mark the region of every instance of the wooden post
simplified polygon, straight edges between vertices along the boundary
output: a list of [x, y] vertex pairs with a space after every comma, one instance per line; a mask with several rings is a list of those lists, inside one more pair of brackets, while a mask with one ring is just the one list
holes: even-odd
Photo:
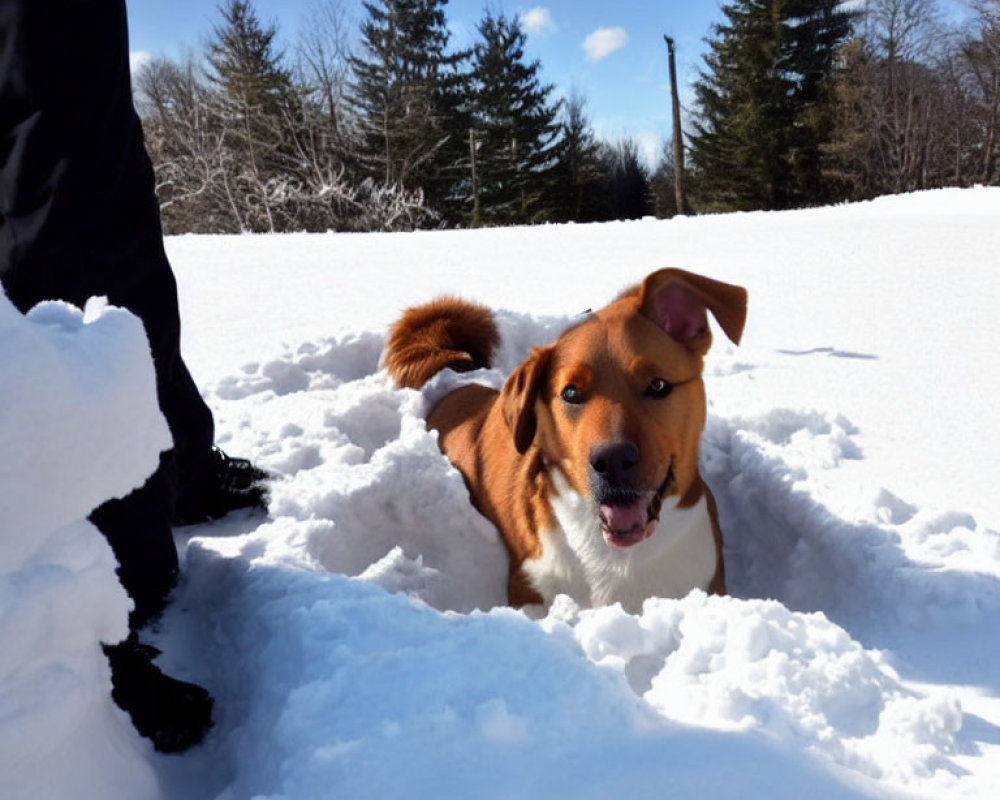
[[671, 96], [672, 100], [673, 135], [674, 177], [675, 200], [678, 214], [687, 214], [687, 205], [684, 186], [684, 151], [679, 98], [678, 94], [675, 61], [675, 52], [674, 41], [671, 37], [664, 35], [668, 50], [668, 56]]

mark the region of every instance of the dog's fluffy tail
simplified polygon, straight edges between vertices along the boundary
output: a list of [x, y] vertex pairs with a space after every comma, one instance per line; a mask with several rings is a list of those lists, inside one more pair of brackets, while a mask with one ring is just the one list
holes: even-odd
[[499, 343], [499, 334], [492, 314], [486, 307], [451, 297], [444, 297], [423, 305], [408, 309], [390, 330], [383, 359], [386, 368], [399, 387], [419, 388], [442, 369], [449, 368], [462, 372], [491, 366], [494, 351]]

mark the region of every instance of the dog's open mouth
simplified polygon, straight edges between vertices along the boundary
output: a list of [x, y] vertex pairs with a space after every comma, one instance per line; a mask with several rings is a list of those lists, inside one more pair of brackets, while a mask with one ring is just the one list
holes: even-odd
[[662, 484], [656, 491], [638, 492], [618, 492], [610, 494], [599, 503], [599, 519], [605, 542], [612, 548], [627, 549], [651, 537], [655, 531], [664, 497], [673, 480], [673, 472], [671, 468]]

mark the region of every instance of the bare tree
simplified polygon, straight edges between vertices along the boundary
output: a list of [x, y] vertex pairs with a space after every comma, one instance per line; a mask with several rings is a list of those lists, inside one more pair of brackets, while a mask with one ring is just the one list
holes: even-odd
[[178, 64], [166, 59], [155, 59], [147, 63], [136, 77], [147, 145], [154, 166], [164, 228], [166, 233], [236, 231], [241, 229], [239, 215], [233, 212], [234, 200], [227, 190], [226, 174], [233, 169], [233, 158], [226, 145], [228, 132], [200, 78], [200, 71], [191, 57], [184, 64]]
[[983, 184], [1000, 183], [1000, 168], [998, 164], [998, 150], [1000, 146], [1000, 0], [973, 0], [972, 7], [976, 15], [976, 29], [967, 36], [962, 50], [970, 78], [970, 89], [983, 130], [982, 156], [978, 178]]
[[281, 140], [282, 148], [271, 150], [272, 170], [265, 178], [246, 157], [245, 129], [232, 130], [239, 120], [206, 81], [198, 64], [191, 57], [183, 65], [164, 59], [151, 60], [136, 77], [137, 96], [149, 151], [155, 171], [165, 233], [235, 233], [258, 228], [269, 218], [275, 230], [395, 230], [425, 227], [434, 222], [421, 193], [389, 189], [370, 181], [358, 181], [331, 146], [328, 117], [306, 88], [290, 94], [282, 105], [282, 117], [256, 121], [254, 134], [258, 141]]
[[932, 149], [936, 143], [933, 128], [940, 111], [941, 100], [934, 72], [931, 67], [938, 30], [935, 6], [932, 0], [871, 0], [866, 7], [869, 40], [882, 65], [882, 100], [878, 124], [877, 146], [883, 172], [888, 181], [888, 189], [896, 192], [927, 188], [930, 184], [929, 175], [933, 161]]
[[842, 51], [841, 66], [832, 88], [835, 124], [833, 138], [826, 148], [828, 172], [841, 180], [852, 198], [918, 190], [961, 181], [966, 170], [963, 155], [969, 146], [969, 131], [963, 116], [965, 98], [957, 81], [949, 41], [939, 21], [933, 0], [869, 0], [863, 8], [858, 38]]
[[300, 84], [313, 94], [329, 125], [329, 133], [332, 139], [339, 139], [344, 133], [342, 129], [345, 118], [345, 91], [350, 71], [349, 60], [350, 56], [348, 28], [349, 22], [344, 0], [310, 0], [296, 47], [296, 68]]
[[934, 52], [939, 26], [937, 8], [934, 0], [868, 0], [861, 11], [864, 37], [875, 51], [883, 56], [888, 64], [922, 61]]
[[941, 182], [957, 186], [968, 186], [979, 181], [981, 172], [979, 150], [983, 143], [982, 113], [966, 53], [966, 47], [961, 36], [955, 34], [949, 37], [949, 46], [938, 62], [936, 70], [941, 89], [943, 107], [938, 133], [942, 161], [938, 171]]

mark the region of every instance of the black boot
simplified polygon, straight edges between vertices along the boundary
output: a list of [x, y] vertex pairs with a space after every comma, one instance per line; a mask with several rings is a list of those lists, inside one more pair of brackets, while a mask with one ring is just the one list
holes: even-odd
[[247, 508], [267, 511], [268, 492], [265, 483], [271, 476], [246, 459], [229, 457], [220, 448], [213, 448], [207, 467], [203, 472], [200, 486], [190, 488], [185, 492], [180, 492], [174, 517], [174, 525], [186, 525], [220, 518], [232, 511]]
[[156, 648], [140, 643], [134, 633], [118, 645], [103, 645], [112, 670], [112, 698], [116, 704], [130, 715], [133, 724], [138, 732], [152, 741], [156, 750], [166, 753], [178, 753], [200, 743], [212, 725], [213, 700], [207, 691], [201, 687], [169, 677], [151, 662], [160, 653]]

